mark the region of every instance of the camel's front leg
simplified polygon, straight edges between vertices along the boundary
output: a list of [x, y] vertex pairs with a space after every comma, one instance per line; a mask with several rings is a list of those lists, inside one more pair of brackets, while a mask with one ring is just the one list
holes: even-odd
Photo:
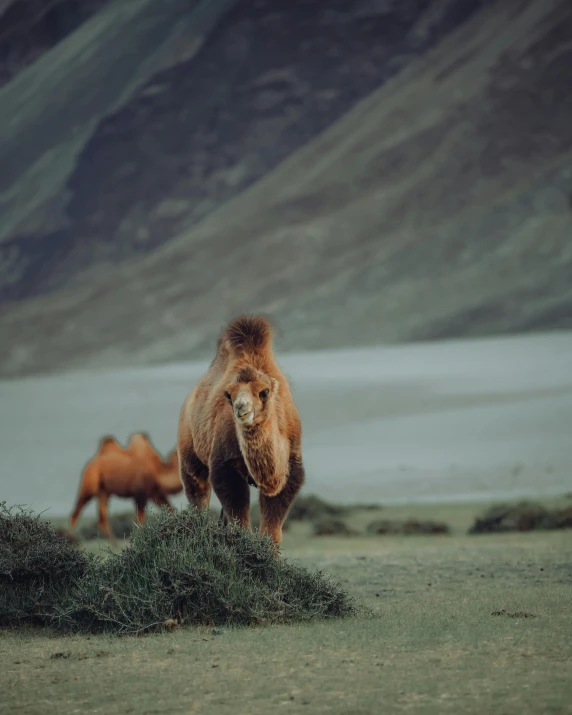
[[299, 457], [291, 457], [289, 465], [289, 472], [287, 481], [283, 490], [276, 495], [270, 497], [261, 492], [260, 497], [260, 504], [261, 518], [260, 533], [269, 535], [278, 547], [281, 543], [282, 537], [282, 526], [296, 495], [304, 483], [305, 476], [302, 462]]
[[250, 495], [248, 483], [243, 476], [230, 461], [219, 462], [215, 461], [210, 464], [210, 480], [215, 493], [222, 505], [222, 512], [221, 517], [227, 522], [236, 519], [245, 528], [250, 529]]

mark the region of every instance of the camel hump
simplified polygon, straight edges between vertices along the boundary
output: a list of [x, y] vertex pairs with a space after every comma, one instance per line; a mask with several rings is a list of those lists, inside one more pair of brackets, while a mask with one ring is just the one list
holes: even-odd
[[228, 345], [232, 352], [257, 352], [265, 350], [270, 344], [272, 339], [272, 327], [268, 320], [261, 316], [253, 316], [245, 315], [237, 318], [230, 323], [225, 330], [222, 337], [224, 342]]

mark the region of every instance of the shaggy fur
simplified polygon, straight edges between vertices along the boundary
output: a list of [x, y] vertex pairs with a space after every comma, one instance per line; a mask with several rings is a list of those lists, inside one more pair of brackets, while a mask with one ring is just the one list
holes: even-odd
[[236, 519], [246, 528], [250, 528], [250, 501], [249, 482], [260, 489], [261, 532], [270, 535], [277, 545], [281, 540], [283, 523], [294, 498], [304, 482], [304, 472], [301, 455], [301, 423], [287, 381], [276, 363], [272, 348], [272, 333], [270, 324], [260, 316], [243, 316], [230, 323], [219, 340], [216, 355], [208, 370], [185, 401], [180, 415], [178, 445], [181, 478], [188, 500], [201, 510], [208, 507], [212, 486], [223, 507], [222, 514], [225, 520]]
[[97, 454], [86, 466], [83, 472], [76, 506], [71, 517], [71, 530], [75, 528], [81, 512], [90, 500], [97, 496], [99, 503], [98, 526], [110, 540], [114, 539], [108, 523], [108, 502], [111, 495], [134, 499], [139, 523], [144, 521], [146, 504], [150, 498], [156, 505], [174, 509], [167, 498], [167, 494], [178, 494], [183, 487], [179, 477], [178, 457], [176, 451], [171, 453], [167, 461], [163, 461], [151, 444], [146, 433], [137, 433], [131, 436], [127, 449], [123, 449], [113, 437], [106, 436], [101, 440]]

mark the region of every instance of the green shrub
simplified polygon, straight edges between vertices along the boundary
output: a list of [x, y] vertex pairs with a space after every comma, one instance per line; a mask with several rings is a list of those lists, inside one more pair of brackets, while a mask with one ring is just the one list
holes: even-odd
[[483, 515], [475, 519], [473, 526], [469, 530], [469, 534], [478, 534], [496, 532], [542, 530], [548, 530], [572, 528], [572, 507], [568, 506], [561, 508], [549, 509], [540, 504], [533, 502], [524, 501], [517, 504], [499, 504], [491, 506]]
[[323, 500], [315, 495], [310, 495], [306, 496], [298, 496], [293, 503], [288, 515], [288, 520], [293, 521], [312, 521], [324, 517], [337, 517], [345, 515], [351, 512], [353, 508], [340, 505], [335, 505]]
[[313, 536], [351, 536], [358, 535], [359, 532], [349, 527], [344, 521], [330, 517], [323, 517], [315, 521], [313, 525]]
[[449, 534], [451, 530], [448, 524], [429, 520], [423, 521], [414, 518], [410, 518], [406, 520], [389, 520], [379, 519], [372, 522], [366, 527], [366, 534], [385, 535], [438, 535]]
[[[170, 623], [216, 625], [249, 625], [301, 621], [317, 618], [346, 616], [355, 612], [355, 605], [339, 585], [319, 572], [314, 573], [276, 556], [271, 540], [250, 533], [234, 524], [225, 526], [209, 512], [200, 512], [190, 507], [182, 511], [171, 513], [165, 511], [149, 517], [143, 526], [134, 530], [130, 545], [119, 554], [110, 553], [106, 558], [89, 558], [74, 547], [64, 543], [43, 523], [42, 541], [54, 544], [45, 561], [44, 579], [58, 582], [58, 587], [51, 591], [52, 596], [42, 609], [41, 619], [33, 607], [16, 613], [6, 609], [4, 590], [0, 596], [0, 622], [19, 621], [39, 621], [67, 630], [105, 630], [126, 633], [141, 632]], [[28, 514], [17, 538], [5, 553], [14, 573], [25, 541], [32, 543], [39, 521]], [[26, 592], [27, 582], [22, 584], [28, 605], [36, 597]], [[56, 571], [64, 578], [54, 579]], [[7, 522], [15, 517], [5, 516]], [[34, 581], [34, 595], [38, 591]]]
[[4, 501], [0, 505], [0, 624], [29, 620], [45, 623], [51, 621], [54, 611], [93, 564], [95, 558], [75, 548], [64, 536], [56, 533], [48, 522], [43, 521], [28, 510], [18, 507], [8, 508]]

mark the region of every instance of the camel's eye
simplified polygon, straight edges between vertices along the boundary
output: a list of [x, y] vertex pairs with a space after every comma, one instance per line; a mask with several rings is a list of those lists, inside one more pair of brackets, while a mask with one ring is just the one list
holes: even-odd
[[226, 390], [224, 394], [226, 398], [230, 403], [232, 403], [232, 399], [230, 393], [227, 391]]
[[264, 400], [268, 397], [269, 393], [269, 389], [264, 389], [259, 393], [259, 397], [263, 400]]

